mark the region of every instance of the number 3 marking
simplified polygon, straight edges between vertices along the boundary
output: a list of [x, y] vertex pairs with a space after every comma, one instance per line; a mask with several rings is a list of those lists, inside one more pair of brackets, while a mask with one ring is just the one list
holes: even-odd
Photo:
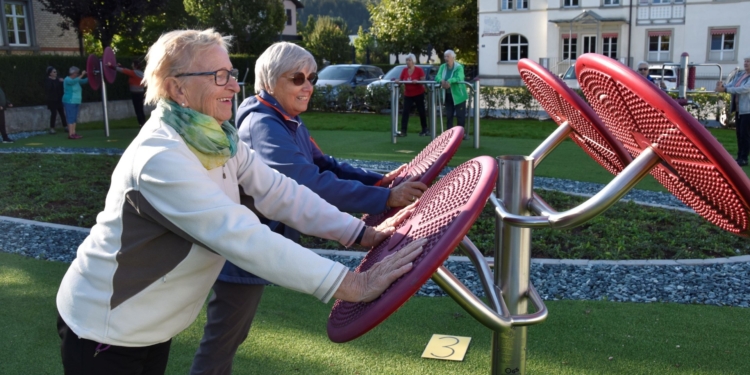
[[434, 353], [429, 353], [432, 355], [437, 358], [444, 358], [452, 356], [455, 352], [455, 350], [449, 347], [456, 345], [461, 341], [457, 338], [453, 337], [442, 337], [439, 339], [451, 339], [456, 341], [452, 344], [441, 346], [448, 349], [452, 352], [448, 355], [442, 356], [437, 355]]

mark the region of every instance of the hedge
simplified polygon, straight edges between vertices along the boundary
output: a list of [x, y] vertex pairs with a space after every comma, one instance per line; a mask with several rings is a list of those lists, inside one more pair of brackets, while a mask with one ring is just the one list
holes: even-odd
[[[47, 66], [54, 66], [58, 72], [58, 77], [65, 77], [69, 68], [74, 65], [85, 71], [87, 57], [52, 55], [7, 55], [0, 57], [0, 82], [8, 100], [18, 107], [23, 106], [46, 105], [46, 95], [44, 91], [44, 82]], [[240, 80], [244, 76], [246, 69], [249, 68], [247, 79], [248, 84], [251, 88], [254, 81], [254, 68], [256, 57], [245, 55], [234, 55], [229, 57], [234, 67], [240, 70]], [[115, 100], [130, 99], [126, 75], [118, 74], [114, 84], [107, 84], [107, 94], [108, 100]], [[89, 86], [85, 85], [82, 94], [83, 102], [96, 102], [101, 101], [101, 92], [92, 90]], [[130, 67], [132, 61], [140, 57], [126, 56], [117, 56], [117, 61], [125, 67]]]

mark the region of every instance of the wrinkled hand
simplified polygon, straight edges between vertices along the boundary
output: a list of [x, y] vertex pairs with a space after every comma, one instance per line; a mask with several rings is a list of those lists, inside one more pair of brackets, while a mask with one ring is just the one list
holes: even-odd
[[403, 164], [396, 169], [386, 174], [381, 180], [380, 186], [382, 187], [386, 187], [408, 166], [405, 164]]
[[368, 247], [373, 247], [379, 245], [382, 241], [391, 236], [394, 232], [396, 227], [400, 225], [404, 221], [409, 218], [416, 208], [416, 203], [414, 203], [409, 206], [402, 209], [392, 217], [385, 220], [382, 223], [375, 227], [367, 227], [360, 243], [361, 246]]
[[717, 92], [725, 92], [726, 90], [724, 86], [722, 81], [718, 81], [715, 90]]
[[376, 264], [366, 272], [360, 273], [348, 272], [341, 284], [332, 297], [350, 302], [370, 302], [378, 297], [397, 279], [408, 272], [413, 268], [413, 260], [417, 258], [422, 252], [426, 239], [420, 239], [409, 244], [397, 252], [388, 256]]
[[416, 181], [420, 176], [413, 176], [412, 178], [391, 189], [386, 205], [391, 208], [398, 207], [404, 207], [414, 202], [421, 197], [424, 191], [428, 188], [426, 184]]

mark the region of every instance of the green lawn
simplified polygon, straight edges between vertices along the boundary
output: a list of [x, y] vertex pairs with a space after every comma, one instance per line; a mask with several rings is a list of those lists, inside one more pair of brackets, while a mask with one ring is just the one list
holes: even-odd
[[[276, 287], [270, 287], [264, 296], [249, 338], [240, 348], [235, 361], [235, 374], [487, 374], [490, 370], [491, 332], [473, 319], [448, 297], [436, 298], [414, 297], [380, 326], [360, 338], [346, 344], [333, 344], [326, 337], [325, 326], [331, 304], [324, 305], [311, 297]], [[750, 373], [750, 362], [745, 359], [750, 343], [750, 309], [676, 304], [638, 304], [597, 301], [549, 301], [549, 320], [528, 330], [528, 374], [745, 374]], [[60, 263], [35, 260], [16, 255], [0, 253], [0, 329], [4, 333], [0, 345], [0, 374], [60, 374], [59, 340], [55, 328], [55, 296], [61, 279], [68, 266]], [[464, 362], [421, 359], [421, 354], [430, 338], [434, 333], [473, 337]], [[174, 339], [168, 369], [168, 374], [186, 374], [202, 333], [205, 310], [193, 325]]]

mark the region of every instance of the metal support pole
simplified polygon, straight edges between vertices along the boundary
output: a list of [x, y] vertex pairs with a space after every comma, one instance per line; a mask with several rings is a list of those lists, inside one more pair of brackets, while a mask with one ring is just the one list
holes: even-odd
[[397, 143], [398, 126], [397, 121], [398, 123], [398, 84], [394, 83], [391, 83], [391, 87], [392, 91], [391, 96], [391, 114], [392, 136], [392, 143], [395, 144]]
[[437, 136], [436, 132], [437, 112], [436, 108], [437, 104], [436, 98], [437, 92], [437, 86], [433, 85], [428, 85], [429, 93], [430, 113], [429, 111], [430, 123], [430, 129], [431, 139], [434, 140]]
[[101, 82], [102, 94], [102, 100], [104, 120], [105, 130], [105, 136], [108, 137], [110, 136], [109, 127], [108, 117], [107, 98], [106, 86], [105, 81], [103, 67], [103, 62], [100, 58], [99, 63], [99, 74]]
[[[512, 226], [504, 223], [498, 218], [496, 222], [495, 261], [495, 284], [502, 287], [502, 295], [511, 315], [522, 315], [527, 313], [528, 303], [525, 297], [529, 289], [531, 229]], [[507, 210], [518, 215], [530, 215], [527, 206], [533, 195], [533, 159], [526, 156], [498, 156], [499, 172], [496, 193]], [[493, 333], [492, 348], [492, 375], [507, 374], [525, 374], [527, 328], [522, 326], [499, 329]]]
[[[680, 98], [687, 98], [688, 81], [689, 65], [689, 56], [687, 52], [683, 52], [680, 59], [680, 63], [678, 79], [677, 88], [679, 93], [678, 96]], [[662, 72], [662, 81], [664, 76]]]
[[474, 83], [474, 148], [479, 150], [480, 144], [480, 83], [478, 79]]

